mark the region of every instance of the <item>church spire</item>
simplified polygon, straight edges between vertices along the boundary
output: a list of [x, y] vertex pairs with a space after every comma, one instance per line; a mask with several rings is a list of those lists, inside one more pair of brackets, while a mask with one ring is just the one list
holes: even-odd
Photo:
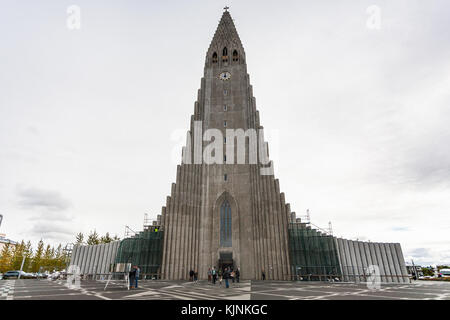
[[208, 51], [208, 57], [207, 61], [211, 59], [217, 55], [218, 58], [230, 55], [231, 57], [233, 53], [237, 53], [241, 61], [245, 61], [242, 59], [245, 57], [244, 50], [233, 20], [228, 10], [230, 8], [225, 6], [224, 11], [209, 48]]

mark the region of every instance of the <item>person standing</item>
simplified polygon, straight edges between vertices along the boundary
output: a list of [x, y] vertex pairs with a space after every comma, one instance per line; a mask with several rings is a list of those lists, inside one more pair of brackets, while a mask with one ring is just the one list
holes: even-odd
[[189, 273], [189, 281], [191, 281], [192, 283], [194, 276], [194, 271], [191, 269]]
[[136, 270], [132, 267], [129, 272], [129, 288], [132, 289], [135, 282], [135, 278]]
[[229, 268], [225, 268], [223, 275], [223, 277], [225, 281], [226, 288], [229, 288], [229, 281], [230, 273], [228, 269]]
[[208, 271], [208, 282], [211, 282], [212, 280], [211, 268], [209, 268]]
[[239, 283], [240, 277], [240, 271], [239, 267], [238, 267], [235, 273], [237, 283]]
[[135, 287], [137, 290], [138, 286], [138, 282], [140, 274], [140, 268], [137, 266], [135, 266]]
[[266, 277], [264, 269], [262, 271], [262, 280], [265, 280]]
[[220, 268], [218, 272], [219, 278], [219, 284], [221, 287], [223, 276], [223, 270], [221, 269]]
[[235, 281], [235, 271], [231, 269], [231, 274], [230, 274], [232, 282], [233, 284]]
[[196, 271], [194, 271], [194, 277], [193, 275], [194, 279], [194, 283], [197, 283], [198, 281], [198, 272]]
[[212, 270], [212, 275], [213, 283], [215, 286], [217, 278], [217, 273], [215, 268], [214, 266]]

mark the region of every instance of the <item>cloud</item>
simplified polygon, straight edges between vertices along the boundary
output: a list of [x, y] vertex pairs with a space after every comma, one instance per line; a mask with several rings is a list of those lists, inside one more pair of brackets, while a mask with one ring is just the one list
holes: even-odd
[[411, 230], [409, 228], [405, 227], [392, 227], [391, 230], [399, 232], [407, 231]]
[[438, 249], [427, 247], [419, 247], [407, 251], [405, 254], [405, 260], [408, 262], [413, 260], [415, 264], [425, 266], [435, 264], [439, 264], [437, 265], [443, 264], [447, 265], [450, 264], [450, 250], [441, 248], [442, 249]]
[[41, 221], [35, 224], [34, 224], [32, 228], [28, 231], [28, 234], [34, 237], [43, 239], [47, 240], [66, 241], [69, 239], [74, 237], [74, 232], [69, 228], [63, 224], [58, 222], [50, 221]]
[[17, 187], [16, 194], [19, 198], [18, 203], [21, 208], [31, 212], [31, 215], [27, 218], [31, 225], [27, 230], [27, 235], [38, 239], [52, 240], [56, 242], [60, 242], [69, 241], [74, 235], [74, 230], [72, 230], [75, 224], [75, 220], [72, 214], [66, 211], [72, 206], [70, 201], [64, 197], [57, 191], [46, 190], [33, 187], [29, 188]]
[[60, 193], [55, 191], [51, 191], [34, 188], [18, 188], [17, 193], [20, 199], [18, 204], [22, 207], [26, 209], [44, 209], [52, 211], [63, 211], [69, 208], [71, 205], [70, 201], [62, 197]]

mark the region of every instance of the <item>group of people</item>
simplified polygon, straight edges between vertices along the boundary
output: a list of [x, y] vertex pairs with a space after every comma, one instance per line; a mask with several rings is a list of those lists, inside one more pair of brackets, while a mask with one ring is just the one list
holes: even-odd
[[189, 273], [189, 281], [197, 283], [198, 279], [198, 272], [191, 269]]
[[134, 286], [137, 290], [138, 286], [138, 282], [140, 274], [140, 268], [137, 266], [133, 266], [130, 271], [129, 274], [129, 286], [131, 290], [133, 287]]
[[235, 282], [239, 283], [240, 277], [240, 269], [238, 268], [235, 270], [232, 268], [227, 267], [222, 270], [222, 269], [217, 270], [215, 266], [211, 269], [210, 267], [208, 270], [208, 281], [215, 285], [218, 279], [221, 286], [223, 279], [225, 282], [226, 288], [229, 288], [229, 280], [231, 280], [233, 284]]

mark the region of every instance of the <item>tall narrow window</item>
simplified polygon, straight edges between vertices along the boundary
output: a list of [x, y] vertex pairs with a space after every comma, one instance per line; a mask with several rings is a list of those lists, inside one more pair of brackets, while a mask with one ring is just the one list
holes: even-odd
[[224, 105], [223, 110], [226, 111], [228, 110], [227, 105]]
[[218, 61], [218, 56], [216, 52], [214, 52], [212, 58], [212, 63], [217, 63]]
[[232, 230], [231, 221], [232, 223], [231, 214], [231, 207], [227, 199], [222, 204], [220, 208], [220, 243], [221, 247], [231, 247], [232, 245]]
[[227, 121], [224, 121], [224, 127], [227, 127]]
[[232, 60], [235, 62], [239, 60], [239, 55], [237, 51], [238, 50], [235, 50], [233, 51]]
[[226, 47], [223, 49], [223, 53], [222, 60], [224, 62], [228, 62], [228, 51]]

